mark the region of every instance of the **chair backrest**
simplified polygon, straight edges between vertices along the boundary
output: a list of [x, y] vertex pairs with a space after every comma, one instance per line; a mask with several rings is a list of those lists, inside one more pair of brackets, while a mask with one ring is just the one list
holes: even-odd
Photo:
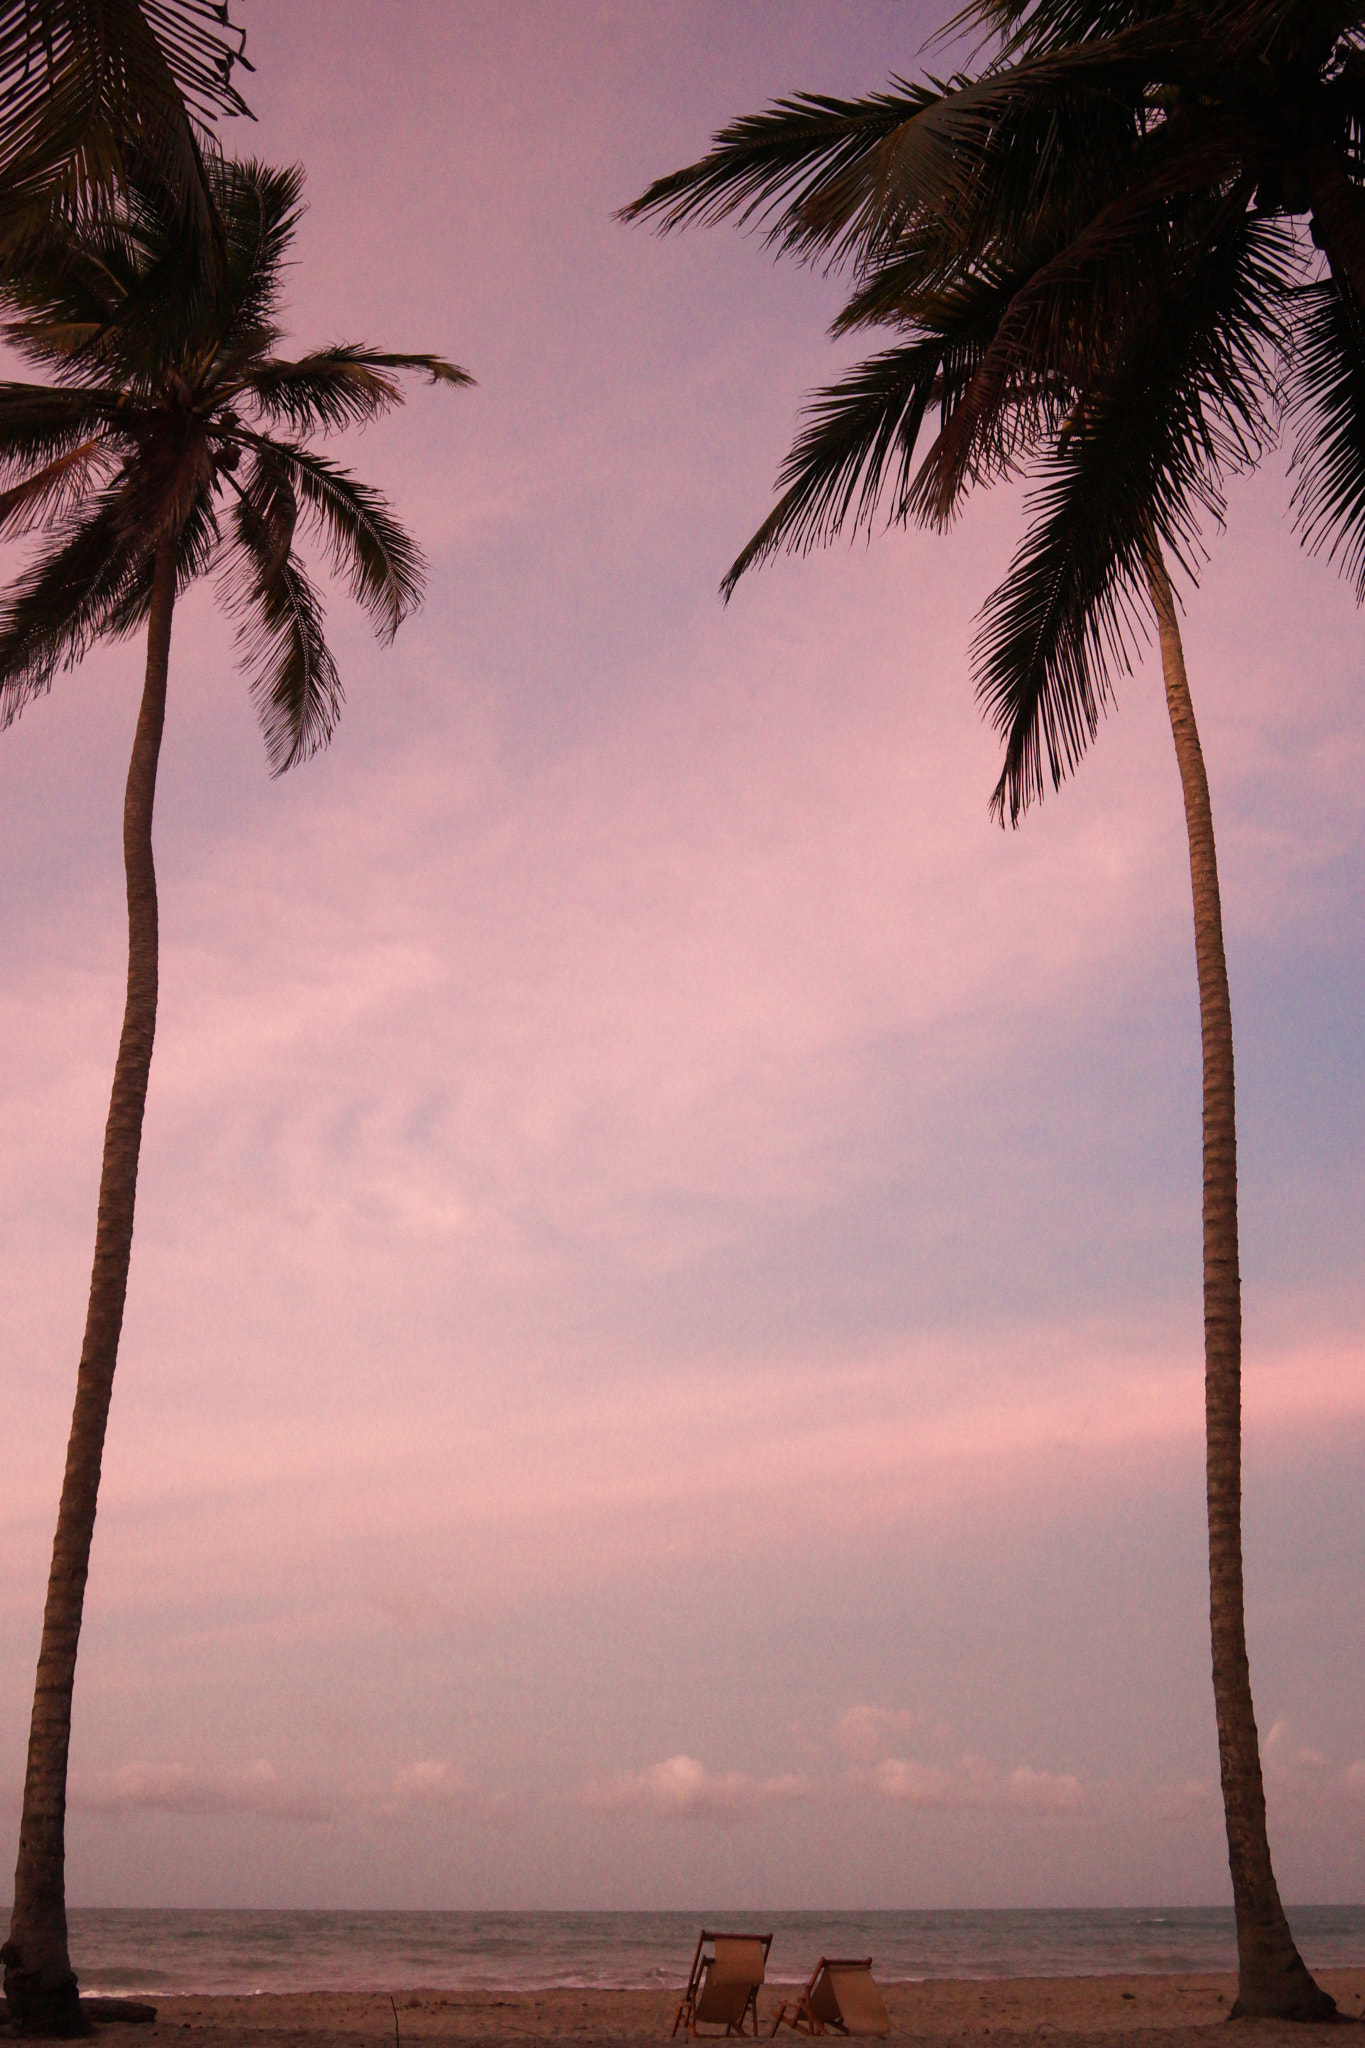
[[810, 2004], [815, 2017], [823, 2024], [841, 2023], [851, 2035], [887, 2035], [890, 2030], [890, 2019], [880, 1992], [871, 1975], [872, 1961], [871, 1957], [863, 1959], [823, 1959], [811, 1987]]
[[708, 1962], [696, 2006], [696, 2019], [708, 2023], [737, 2025], [747, 2008], [750, 1997], [764, 1981], [766, 1944], [760, 1937], [717, 1935], [713, 1937], [715, 1954]]

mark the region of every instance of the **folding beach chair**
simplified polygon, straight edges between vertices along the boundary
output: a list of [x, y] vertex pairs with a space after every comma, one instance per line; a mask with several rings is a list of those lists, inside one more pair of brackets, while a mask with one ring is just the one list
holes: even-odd
[[[703, 1929], [700, 1933], [687, 1986], [674, 2023], [673, 2036], [681, 2026], [695, 2039], [699, 2023], [723, 2026], [727, 2035], [744, 2034], [746, 2020], [751, 2017], [754, 2037], [758, 2035], [757, 1992], [764, 1980], [766, 1962], [773, 1934], [759, 1936], [726, 1934]], [[712, 1944], [713, 1954], [704, 1954], [707, 1943]]]
[[772, 2028], [773, 2036], [784, 2023], [805, 2034], [823, 2034], [828, 2030], [843, 2035], [888, 2035], [891, 2023], [880, 1992], [871, 1975], [872, 1959], [830, 1959], [822, 1957], [799, 1999], [782, 2002]]

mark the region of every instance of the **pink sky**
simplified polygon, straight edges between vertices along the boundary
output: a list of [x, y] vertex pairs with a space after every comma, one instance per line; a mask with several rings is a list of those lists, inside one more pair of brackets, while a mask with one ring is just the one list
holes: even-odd
[[[310, 173], [289, 309], [294, 333], [450, 353], [478, 377], [473, 393], [430, 392], [343, 451], [394, 499], [431, 557], [427, 609], [383, 652], [338, 592], [330, 615], [349, 704], [329, 755], [271, 784], [225, 624], [203, 590], [177, 616], [158, 826], [163, 986], [133, 1269], [78, 1678], [67, 1870], [74, 1903], [426, 1905], [918, 1905], [1216, 1902], [1227, 1896], [1207, 1655], [1202, 1510], [1197, 1018], [1180, 793], [1153, 660], [1128, 681], [1080, 777], [1009, 836], [987, 821], [996, 747], [972, 706], [966, 653], [976, 608], [1009, 559], [1019, 501], [981, 501], [948, 540], [899, 533], [760, 572], [723, 611], [715, 585], [764, 510], [803, 392], [844, 361], [823, 335], [838, 290], [727, 229], [659, 241], [611, 214], [731, 116], [796, 88], [863, 91], [913, 69], [934, 13], [916, 5], [241, 5], [259, 122], [228, 141]], [[1365, 1890], [1361, 1297], [1361, 620], [1330, 566], [1298, 551], [1280, 457], [1242, 488], [1188, 609], [1187, 654], [1214, 789], [1238, 1040], [1245, 1242], [1248, 1622], [1278, 1870], [1290, 1900], [1359, 1898]], [[78, 1353], [123, 964], [118, 816], [141, 658], [132, 647], [94, 655], [1, 738], [0, 1294], [4, 1307], [2, 1808], [13, 1841], [44, 1577]]]

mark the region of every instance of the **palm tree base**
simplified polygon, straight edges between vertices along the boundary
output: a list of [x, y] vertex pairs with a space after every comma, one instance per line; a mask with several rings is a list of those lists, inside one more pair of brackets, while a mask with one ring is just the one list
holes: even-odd
[[1354, 2016], [1341, 2013], [1332, 1997], [1317, 1984], [1306, 1966], [1295, 1956], [1297, 1967], [1289, 1969], [1278, 1983], [1269, 1977], [1250, 1987], [1242, 1986], [1229, 2014], [1230, 2019], [1275, 2019], [1299, 2023], [1334, 2024], [1354, 2020]]
[[63, 1975], [52, 1971], [22, 1969], [12, 1943], [7, 1943], [0, 1953], [4, 1963], [4, 1995], [15, 2030], [21, 2035], [45, 2038], [68, 2039], [89, 2035], [93, 2030], [90, 2020], [81, 2009], [77, 1977], [68, 1969]]

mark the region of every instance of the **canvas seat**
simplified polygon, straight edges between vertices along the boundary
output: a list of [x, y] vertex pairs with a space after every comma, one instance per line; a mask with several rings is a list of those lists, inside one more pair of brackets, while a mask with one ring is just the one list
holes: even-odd
[[699, 1936], [686, 1991], [678, 2009], [672, 2034], [681, 2026], [695, 2039], [699, 2025], [723, 2026], [726, 2035], [742, 2034], [750, 2017], [754, 2036], [758, 2035], [757, 1993], [763, 1982], [772, 1934], [757, 1936], [720, 1933], [703, 1929]]
[[886, 2036], [890, 2031], [890, 2020], [882, 1996], [871, 1975], [872, 1959], [831, 1959], [822, 1957], [799, 1998], [780, 2005], [772, 2029], [774, 2037], [783, 2023], [812, 2036], [830, 2031], [847, 2036]]

